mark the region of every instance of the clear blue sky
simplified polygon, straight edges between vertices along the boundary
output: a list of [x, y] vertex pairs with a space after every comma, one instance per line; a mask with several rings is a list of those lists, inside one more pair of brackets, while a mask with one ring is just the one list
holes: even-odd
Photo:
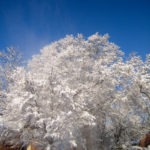
[[110, 40], [120, 46], [123, 51], [127, 54], [131, 52], [136, 52], [144, 58], [145, 54], [150, 53], [150, 0], [0, 0], [0, 50], [2, 50], [9, 46], [14, 46], [21, 50], [26, 59], [29, 59], [34, 54], [38, 53], [40, 49], [45, 45], [51, 42], [59, 39], [63, 37], [67, 34], [73, 34], [82, 33], [86, 37], [98, 31], [100, 34], [109, 33], [110, 37]]

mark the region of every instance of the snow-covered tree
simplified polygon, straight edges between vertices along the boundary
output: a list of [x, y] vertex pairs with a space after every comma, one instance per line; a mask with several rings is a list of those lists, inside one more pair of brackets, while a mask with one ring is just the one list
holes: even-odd
[[38, 56], [36, 54], [28, 64], [27, 68], [19, 67], [16, 68], [8, 75], [11, 82], [6, 93], [5, 105], [5, 109], [3, 117], [4, 125], [14, 130], [18, 130], [20, 141], [26, 143], [34, 142], [40, 144], [44, 147], [52, 147], [57, 145], [57, 149], [61, 144], [60, 149], [67, 149], [67, 145], [80, 147], [94, 150], [99, 149], [110, 149], [125, 143], [129, 144], [133, 137], [134, 139], [140, 128], [145, 127], [145, 131], [150, 130], [148, 129], [149, 109], [149, 93], [150, 70], [149, 59], [148, 55], [145, 63], [137, 56], [133, 56], [127, 60], [123, 60], [123, 53], [117, 45], [109, 41], [109, 37], [108, 34], [101, 36], [97, 33], [86, 39], [80, 34], [76, 37], [72, 36], [68, 36], [43, 48]]

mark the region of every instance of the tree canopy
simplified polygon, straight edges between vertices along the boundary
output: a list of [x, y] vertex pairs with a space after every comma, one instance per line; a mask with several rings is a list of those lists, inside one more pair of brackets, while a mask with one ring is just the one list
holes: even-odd
[[[0, 106], [1, 114], [0, 125], [18, 132], [21, 142], [28, 143], [35, 141], [45, 147], [57, 145], [63, 147], [69, 144], [82, 147], [91, 147], [90, 150], [103, 149], [110, 149], [122, 144], [131, 145], [131, 140], [136, 140], [144, 133], [150, 130], [150, 59], [150, 55], [147, 55], [145, 62], [138, 56], [134, 55], [127, 59], [124, 58], [124, 54], [117, 45], [109, 41], [109, 35], [106, 34], [102, 36], [97, 33], [85, 39], [81, 34], [75, 37], [71, 35], [45, 46], [38, 55], [33, 56], [26, 67], [22, 67], [12, 61], [6, 61], [5, 65], [1, 64], [0, 69], [6, 72], [1, 77], [1, 81], [8, 79], [7, 90], [2, 86], [0, 91], [1, 95], [0, 100], [1, 105]], [[6, 73], [9, 64], [15, 64], [15, 66]], [[97, 143], [90, 145], [90, 141]]]

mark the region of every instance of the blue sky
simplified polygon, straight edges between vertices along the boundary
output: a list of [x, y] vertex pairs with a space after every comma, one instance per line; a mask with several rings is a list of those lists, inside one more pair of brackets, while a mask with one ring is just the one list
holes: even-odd
[[10, 46], [14, 46], [21, 51], [26, 59], [30, 59], [33, 54], [37, 54], [42, 47], [48, 44], [53, 41], [63, 38], [66, 34], [70, 34], [77, 35], [77, 33], [82, 33], [86, 37], [97, 32], [101, 34], [109, 33], [111, 41], [120, 46], [123, 51], [127, 54], [135, 52], [144, 58], [145, 54], [150, 53], [150, 0], [0, 0], [0, 51]]

